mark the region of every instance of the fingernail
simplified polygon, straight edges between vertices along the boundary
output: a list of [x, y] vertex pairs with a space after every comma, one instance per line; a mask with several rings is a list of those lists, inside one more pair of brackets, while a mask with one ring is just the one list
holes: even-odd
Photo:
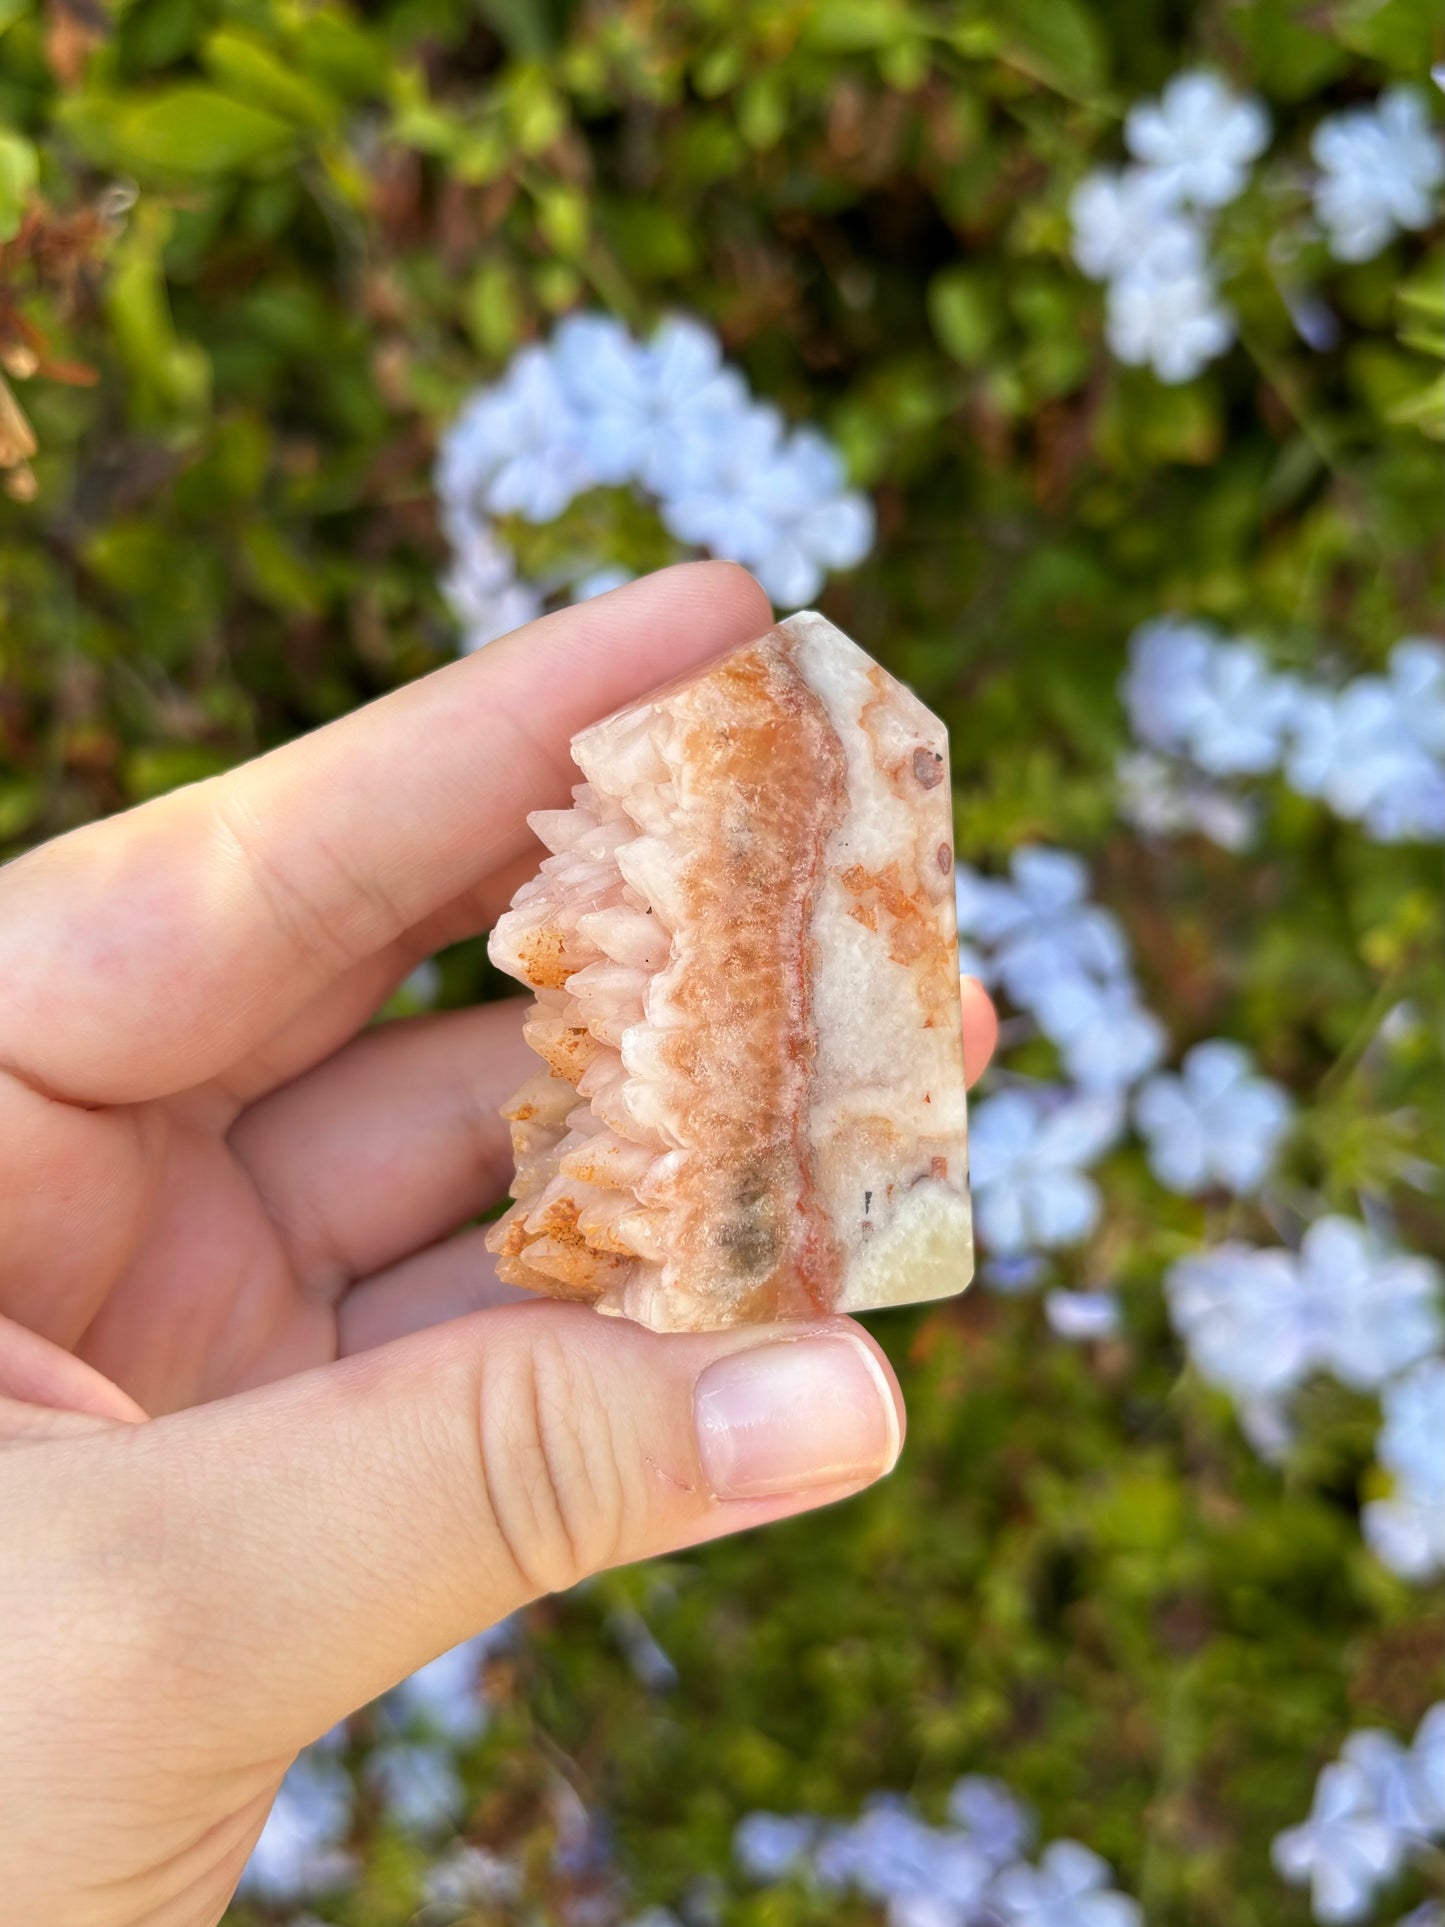
[[899, 1420], [890, 1387], [878, 1361], [862, 1340], [842, 1334], [768, 1343], [721, 1359], [702, 1372], [695, 1389], [695, 1418], [701, 1469], [714, 1494], [723, 1500], [781, 1495], [825, 1485], [867, 1482], [892, 1469], [901, 1447]]

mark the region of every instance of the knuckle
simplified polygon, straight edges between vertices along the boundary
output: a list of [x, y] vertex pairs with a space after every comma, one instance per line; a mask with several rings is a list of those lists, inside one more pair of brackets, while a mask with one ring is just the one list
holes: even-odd
[[526, 1591], [532, 1595], [566, 1590], [587, 1575], [614, 1562], [627, 1541], [630, 1506], [626, 1482], [621, 1474], [613, 1418], [581, 1348], [568, 1344], [563, 1333], [539, 1331], [493, 1355], [483, 1370], [480, 1418], [481, 1458], [487, 1491], [497, 1531]]
[[405, 918], [383, 882], [350, 861], [343, 847], [334, 847], [314, 829], [306, 842], [303, 861], [289, 851], [284, 860], [244, 802], [223, 792], [216, 803], [211, 831], [223, 862], [242, 873], [275, 929], [305, 972], [320, 983], [329, 980], [404, 927]]

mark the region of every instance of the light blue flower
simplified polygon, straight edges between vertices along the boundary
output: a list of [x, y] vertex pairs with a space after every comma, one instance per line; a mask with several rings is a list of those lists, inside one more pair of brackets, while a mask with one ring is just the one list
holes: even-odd
[[1389, 680], [1395, 696], [1397, 712], [1402, 726], [1429, 756], [1445, 760], [1445, 645], [1426, 637], [1409, 637], [1394, 645], [1389, 662]]
[[813, 598], [829, 570], [854, 566], [873, 546], [873, 509], [861, 495], [847, 490], [841, 460], [822, 436], [806, 428], [785, 436], [782, 418], [772, 407], [753, 405], [730, 416], [726, 434], [678, 452], [662, 506], [663, 521], [678, 537], [750, 566], [775, 604], [794, 608]]
[[1227, 1040], [1213, 1040], [1195, 1046], [1184, 1056], [1181, 1075], [1159, 1074], [1143, 1085], [1134, 1100], [1134, 1121], [1146, 1141], [1150, 1166], [1163, 1184], [1184, 1195], [1194, 1195], [1217, 1185], [1241, 1195], [1258, 1190], [1270, 1172], [1279, 1145], [1290, 1126], [1293, 1106], [1286, 1092], [1273, 1081], [1254, 1075], [1252, 1057], [1244, 1047]]
[[[1445, 1569], [1445, 1360], [1430, 1356], [1385, 1387], [1382, 1397], [1383, 1421], [1376, 1448], [1379, 1461], [1392, 1477], [1393, 1489], [1388, 1497], [1367, 1502], [1361, 1515], [1365, 1538], [1382, 1562], [1405, 1578], [1424, 1580]], [[1445, 1795], [1445, 1763], [1442, 1759], [1442, 1799]]]
[[1203, 1377], [1241, 1401], [1267, 1400], [1291, 1390], [1309, 1373], [1313, 1363], [1312, 1331], [1306, 1312], [1298, 1265], [1290, 1253], [1227, 1242], [1211, 1250], [1176, 1262], [1165, 1276], [1165, 1289], [1173, 1324], [1188, 1348], [1190, 1360]]
[[1379, 1729], [1361, 1729], [1351, 1734], [1340, 1748], [1340, 1758], [1360, 1770], [1369, 1785], [1373, 1804], [1383, 1820], [1402, 1835], [1426, 1841], [1433, 1831], [1432, 1792], [1426, 1781], [1425, 1763], [1391, 1734]]
[[742, 562], [766, 552], [774, 539], [775, 490], [773, 484], [781, 465], [785, 423], [776, 408], [757, 403], [742, 408], [730, 420], [727, 436], [679, 449], [662, 508], [663, 522], [679, 539]]
[[747, 1814], [734, 1829], [732, 1848], [735, 1859], [749, 1877], [762, 1884], [775, 1883], [784, 1879], [805, 1861], [818, 1837], [820, 1829], [817, 1821], [806, 1815], [789, 1816], [763, 1811]]
[[1180, 224], [1170, 236], [1168, 246], [1156, 245], [1142, 259], [1110, 283], [1106, 301], [1106, 337], [1114, 356], [1129, 366], [1148, 366], [1161, 381], [1174, 385], [1191, 380], [1232, 344], [1235, 332], [1233, 315], [1219, 297], [1202, 239]]
[[1116, 1140], [1123, 1120], [1117, 1103], [1103, 1098], [1069, 1098], [1055, 1089], [1005, 1090], [985, 1100], [976, 1110], [969, 1135], [976, 1222], [982, 1239], [993, 1254], [1003, 1256], [1071, 1244], [1090, 1234], [1098, 1221], [1102, 1207], [1098, 1188], [1084, 1173]]
[[492, 515], [515, 513], [536, 524], [554, 521], [578, 494], [595, 484], [598, 479], [583, 444], [581, 423], [559, 380], [554, 360], [546, 348], [534, 345], [519, 351], [500, 383], [478, 394], [464, 409], [447, 436], [439, 462], [437, 486], [443, 497], [476, 497]]
[[960, 931], [992, 955], [993, 973], [1016, 1005], [1028, 1011], [1063, 979], [1073, 981], [1082, 976], [1104, 983], [1127, 973], [1128, 951], [1122, 932], [1112, 915], [1088, 902], [1089, 878], [1086, 864], [1073, 853], [1027, 845], [1013, 853], [1010, 882], [982, 878], [960, 865], [956, 874], [956, 897]]
[[1426, 1260], [1384, 1250], [1363, 1225], [1334, 1215], [1317, 1221], [1306, 1233], [1298, 1255], [1229, 1243], [1175, 1263], [1165, 1280], [1172, 1319], [1200, 1373], [1241, 1401], [1268, 1400], [1288, 1392], [1314, 1370], [1324, 1370], [1357, 1389], [1376, 1389], [1437, 1346], [1441, 1329], [1435, 1269]]
[[1141, 624], [1129, 639], [1129, 665], [1120, 687], [1133, 732], [1138, 740], [1158, 750], [1183, 753], [1189, 748], [1191, 727], [1203, 701], [1214, 652], [1219, 643], [1218, 633], [1208, 624], [1167, 616]]
[[967, 1908], [940, 1896], [920, 1893], [894, 1897], [888, 1901], [886, 1913], [887, 1927], [972, 1927], [977, 1917], [971, 1906]]
[[366, 1760], [365, 1781], [394, 1825], [405, 1833], [419, 1836], [436, 1835], [450, 1830], [466, 1811], [466, 1795], [453, 1755], [447, 1747], [434, 1742], [386, 1741], [374, 1748]]
[[1124, 170], [1098, 169], [1082, 178], [1070, 200], [1073, 257], [1086, 275], [1098, 281], [1108, 281], [1125, 274], [1158, 252], [1175, 252], [1185, 245], [1203, 246], [1197, 227], [1176, 209], [1167, 182], [1153, 170], [1135, 166]]
[[453, 549], [453, 562], [443, 581], [444, 593], [464, 628], [464, 649], [473, 650], [532, 621], [542, 612], [542, 597], [535, 587], [517, 580], [513, 554], [472, 502], [456, 498], [443, 501], [443, 521]]
[[1188, 752], [1201, 769], [1216, 777], [1265, 774], [1279, 767], [1285, 731], [1301, 697], [1298, 683], [1271, 670], [1261, 651], [1250, 641], [1220, 641], [1213, 648], [1202, 682], [1191, 692], [1185, 734]]
[[1411, 758], [1396, 769], [1390, 783], [1383, 787], [1366, 812], [1363, 820], [1365, 829], [1378, 842], [1445, 841], [1445, 768], [1422, 758]]
[[1424, 1818], [1426, 1829], [1433, 1839], [1445, 1834], [1445, 1700], [1431, 1707], [1421, 1719], [1412, 1744], [1412, 1756], [1417, 1772], [1416, 1804]]
[[1032, 1009], [1043, 1033], [1059, 1046], [1064, 1067], [1076, 1084], [1091, 1092], [1120, 1092], [1156, 1067], [1164, 1053], [1168, 1035], [1159, 1019], [1140, 1002], [1134, 983], [1122, 977], [1103, 983], [1079, 973], [1064, 972], [1037, 994]]
[[1130, 639], [1130, 666], [1121, 687], [1134, 731], [1150, 747], [1189, 756], [1201, 769], [1216, 777], [1265, 774], [1279, 766], [1285, 731], [1300, 700], [1300, 686], [1291, 678], [1275, 674], [1253, 642], [1222, 640], [1209, 625], [1166, 618], [1140, 626]]
[[237, 1892], [269, 1904], [290, 1904], [347, 1885], [356, 1875], [356, 1858], [342, 1846], [350, 1832], [355, 1792], [345, 1766], [320, 1745], [304, 1750], [286, 1774], [265, 1825], [242, 1874]]
[[829, 1832], [817, 1851], [814, 1864], [820, 1882], [833, 1888], [851, 1887], [878, 1901], [923, 1897], [965, 1909], [976, 1905], [986, 1889], [992, 1869], [986, 1855], [962, 1834], [931, 1828], [903, 1800], [885, 1797], [874, 1800], [855, 1824]]
[[1270, 131], [1268, 116], [1258, 99], [1236, 95], [1216, 74], [1197, 70], [1177, 74], [1165, 86], [1158, 102], [1142, 102], [1128, 111], [1124, 139], [1134, 157], [1146, 166], [1170, 200], [1185, 200], [1203, 208], [1219, 208], [1235, 200], [1244, 188], [1250, 166], [1267, 147]]
[[797, 608], [814, 599], [827, 573], [854, 567], [872, 550], [876, 524], [871, 503], [860, 492], [848, 490], [842, 463], [835, 450], [815, 430], [797, 429], [785, 445], [778, 471], [770, 480], [775, 515], [772, 541], [760, 554], [736, 559], [747, 561], [773, 602], [783, 608]]
[[1290, 744], [1285, 757], [1286, 780], [1301, 794], [1320, 798], [1345, 820], [1360, 821], [1382, 842], [1445, 837], [1445, 771], [1416, 735], [1433, 723], [1433, 692], [1426, 687], [1414, 700], [1383, 677], [1361, 677], [1337, 694], [1313, 690], [1303, 695], [1289, 721]]
[[1439, 1346], [1442, 1337], [1438, 1272], [1426, 1259], [1386, 1249], [1364, 1225], [1333, 1214], [1315, 1221], [1301, 1242], [1299, 1263], [1315, 1363], [1349, 1386], [1372, 1391]]
[[1011, 1927], [1141, 1927], [1143, 1915], [1137, 1902], [1113, 1889], [1111, 1869], [1100, 1857], [1076, 1841], [1066, 1839], [1053, 1842], [1043, 1850], [1037, 1868], [1024, 1865], [1008, 1868], [997, 1877], [990, 1892], [990, 1902]]
[[1030, 1812], [1001, 1781], [983, 1775], [965, 1775], [956, 1782], [948, 1795], [947, 1809], [950, 1820], [968, 1834], [970, 1840], [996, 1868], [1018, 1859], [1030, 1847], [1036, 1826]]
[[1045, 1314], [1052, 1330], [1059, 1336], [1071, 1342], [1086, 1342], [1099, 1340], [1116, 1334], [1120, 1324], [1119, 1304], [1113, 1293], [1106, 1291], [1084, 1291], [1059, 1289], [1048, 1293], [1044, 1301]]
[[1398, 86], [1381, 95], [1374, 107], [1355, 108], [1323, 120], [1313, 133], [1312, 153], [1321, 170], [1314, 192], [1314, 208], [1336, 258], [1349, 262], [1366, 261], [1380, 252], [1399, 231], [1425, 229], [1435, 216], [1436, 191], [1445, 177], [1445, 158], [1422, 91]]
[[1404, 1863], [1407, 1839], [1378, 1812], [1369, 1778], [1360, 1768], [1347, 1760], [1327, 1765], [1319, 1775], [1309, 1818], [1303, 1824], [1277, 1835], [1271, 1851], [1277, 1872], [1292, 1885], [1309, 1885], [1314, 1918], [1328, 1927], [1364, 1920], [1370, 1913], [1377, 1888], [1393, 1879]]
[[568, 317], [557, 328], [552, 346], [559, 382], [579, 420], [579, 438], [586, 462], [599, 483], [637, 482], [664, 496], [674, 487], [680, 458], [707, 456], [748, 401], [746, 386], [737, 372], [725, 367], [716, 335], [691, 317], [673, 317], [663, 323], [647, 345], [638, 344], [621, 324], [606, 315], [585, 314]]

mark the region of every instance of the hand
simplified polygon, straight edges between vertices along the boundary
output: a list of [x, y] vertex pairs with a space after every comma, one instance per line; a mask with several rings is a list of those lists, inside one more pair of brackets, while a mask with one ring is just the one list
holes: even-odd
[[[902, 1402], [882, 1352], [853, 1323], [663, 1338], [572, 1306], [519, 1301], [497, 1283], [472, 1218], [505, 1190], [511, 1157], [495, 1108], [526, 1072], [516, 1002], [362, 1028], [421, 957], [488, 926], [536, 861], [524, 813], [566, 803], [574, 729], [768, 625], [768, 603], [740, 570], [701, 563], [672, 570], [543, 621], [249, 766], [57, 840], [0, 872], [0, 1922], [49, 1927], [189, 1927], [221, 1916], [289, 1761], [303, 1744], [434, 1655], [532, 1598], [600, 1569], [788, 1515], [856, 1491], [892, 1467], [902, 1435]], [[992, 1048], [992, 1012], [975, 985], [964, 1003], [974, 1073]]]

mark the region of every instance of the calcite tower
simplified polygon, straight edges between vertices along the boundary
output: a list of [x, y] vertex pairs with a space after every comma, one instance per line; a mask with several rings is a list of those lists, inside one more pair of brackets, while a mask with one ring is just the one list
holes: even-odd
[[946, 730], [909, 692], [819, 614], [800, 613], [687, 678], [580, 732], [571, 749], [584, 778], [570, 810], [535, 812], [528, 821], [551, 853], [491, 934], [491, 959], [536, 992], [524, 1033], [544, 1063], [505, 1108], [516, 1151], [515, 1201], [487, 1238], [505, 1280], [674, 1331], [800, 1317], [936, 1298], [963, 1289], [973, 1269]]

